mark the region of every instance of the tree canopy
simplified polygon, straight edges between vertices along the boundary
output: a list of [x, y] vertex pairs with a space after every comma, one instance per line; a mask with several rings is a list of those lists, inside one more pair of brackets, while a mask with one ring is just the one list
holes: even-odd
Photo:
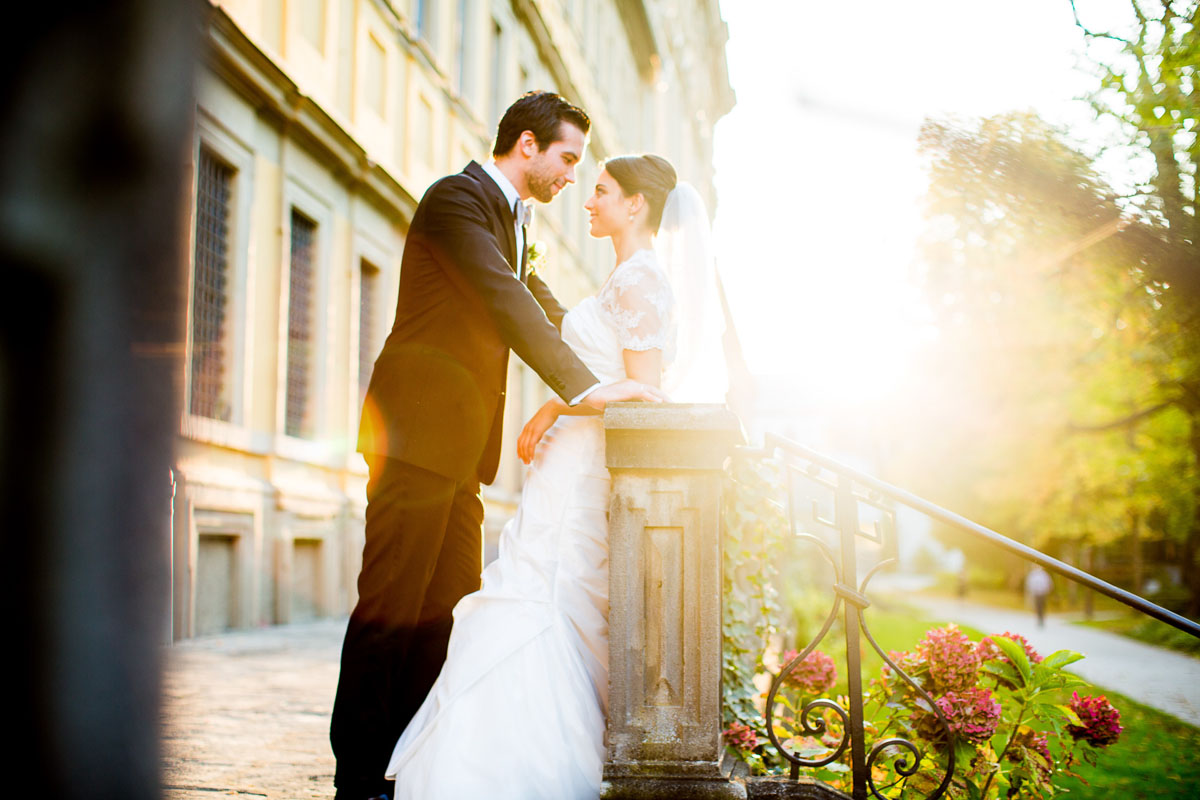
[[[1082, 39], [1098, 75], [1089, 103], [1120, 132], [1105, 152], [1089, 152], [1031, 113], [1011, 113], [976, 122], [927, 121], [919, 139], [930, 170], [926, 233], [922, 242], [921, 279], [937, 332], [904, 413], [926, 423], [921, 443], [898, 456], [924, 470], [933, 484], [968, 500], [968, 511], [1035, 544], [1072, 539], [1099, 544], [1143, 536], [1176, 543], [1194, 614], [1200, 601], [1196, 564], [1200, 533], [1200, 228], [1197, 223], [1200, 97], [1198, 88], [1200, 2], [1130, 1], [1129, 25], [1122, 31], [1088, 29], [1086, 3], [1073, 3]], [[1130, 166], [1129, 188], [1116, 189], [1097, 168], [1117, 154]]]

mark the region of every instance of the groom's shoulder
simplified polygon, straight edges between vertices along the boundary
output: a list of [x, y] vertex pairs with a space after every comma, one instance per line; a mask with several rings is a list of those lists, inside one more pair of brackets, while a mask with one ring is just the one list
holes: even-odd
[[469, 195], [481, 200], [487, 198], [486, 190], [480, 179], [481, 175], [486, 178], [486, 174], [480, 168], [477, 175], [470, 167], [476, 163], [472, 162], [463, 171], [442, 177], [429, 186], [421, 200], [422, 205], [440, 200]]
[[465, 191], [482, 192], [484, 188], [481, 179], [487, 178], [486, 174], [473, 160], [462, 171], [444, 176], [433, 183], [427, 190], [427, 194], [437, 191]]

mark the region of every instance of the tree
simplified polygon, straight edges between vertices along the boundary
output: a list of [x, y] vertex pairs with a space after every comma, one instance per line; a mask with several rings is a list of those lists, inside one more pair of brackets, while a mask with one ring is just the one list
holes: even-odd
[[[1096, 31], [1085, 24], [1086, 3], [1069, 0], [1100, 81], [1090, 100], [1098, 115], [1116, 122], [1124, 135], [1121, 149], [1147, 163], [1146, 173], [1133, 194], [1124, 199], [1125, 208], [1138, 220], [1123, 235], [1136, 281], [1154, 301], [1154, 313], [1149, 316], [1146, 336], [1163, 355], [1168, 368], [1160, 370], [1154, 399], [1127, 414], [1080, 427], [1102, 433], [1125, 429], [1133, 437], [1151, 425], [1172, 425], [1180, 413], [1188, 445], [1191, 479], [1190, 518], [1184, 538], [1183, 571], [1191, 596], [1189, 614], [1200, 614], [1200, 503], [1197, 498], [1195, 474], [1200, 457], [1200, 193], [1200, 0], [1130, 0], [1131, 19], [1125, 31]], [[1162, 415], [1172, 422], [1155, 422]]]
[[1179, 402], [1175, 385], [1182, 368], [1177, 340], [1163, 334], [1180, 326], [1166, 311], [1165, 288], [1152, 281], [1147, 241], [1158, 241], [1158, 224], [1147, 214], [1134, 213], [1098, 175], [1090, 158], [1068, 143], [1064, 135], [1031, 114], [1006, 114], [969, 125], [928, 122], [921, 131], [921, 149], [930, 158], [929, 229], [923, 243], [923, 281], [940, 335], [922, 374], [920, 400], [912, 406], [927, 410], [929, 436], [922, 441], [925, 468], [936, 481], [955, 482], [970, 495], [969, 512], [1005, 531], [1042, 546], [1052, 538], [1108, 543], [1135, 531], [1186, 541], [1195, 515], [1196, 457], [1188, 442], [1193, 422]]

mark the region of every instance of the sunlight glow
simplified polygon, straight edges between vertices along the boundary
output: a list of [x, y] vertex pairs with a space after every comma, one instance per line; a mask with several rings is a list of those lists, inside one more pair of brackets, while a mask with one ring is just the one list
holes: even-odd
[[[925, 117], [980, 116], [1027, 108], [1088, 135], [1091, 114], [1076, 99], [1094, 80], [1078, 67], [1081, 46], [1068, 1], [1020, 0], [1001, 5], [932, 0], [915, 5], [869, 0], [854, 4], [852, 32], [847, 32], [847, 8], [841, 5], [781, 2], [727, 2], [721, 8], [731, 32], [726, 55], [739, 104], [717, 125], [714, 144], [719, 202], [714, 229], [718, 263], [750, 371], [758, 375], [786, 377], [796, 396], [765, 399], [773, 407], [788, 405], [839, 425], [899, 387], [922, 343], [933, 337], [915, 279], [916, 242], [925, 223], [921, 213], [927, 178], [917, 152], [916, 135]], [[1080, 2], [1080, 13], [1101, 27], [1125, 9], [1117, 0]]]

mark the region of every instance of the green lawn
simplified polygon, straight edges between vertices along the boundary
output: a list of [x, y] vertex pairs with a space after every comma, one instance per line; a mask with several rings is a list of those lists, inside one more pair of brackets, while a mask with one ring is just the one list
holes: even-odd
[[[1138, 800], [1194, 800], [1200, 796], [1200, 730], [1176, 719], [1101, 687], [1097, 687], [1089, 693], [1104, 693], [1121, 712], [1121, 722], [1125, 729], [1119, 743], [1099, 753], [1098, 766], [1080, 765], [1076, 770], [1089, 783], [1067, 780], [1071, 800]], [[921, 613], [882, 601], [865, 611], [865, 620], [884, 651], [911, 649], [929, 628], [944, 624], [922, 618]], [[864, 640], [864, 683], [877, 674], [881, 662]], [[842, 672], [843, 646], [840, 637], [835, 641], [827, 640], [821, 648], [835, 657]], [[988, 633], [961, 626], [975, 641]], [[837, 690], [844, 691], [843, 675]]]
[[1097, 767], [1081, 766], [1078, 771], [1090, 785], [1069, 782], [1070, 798], [1140, 800], [1195, 800], [1200, 794], [1200, 730], [1121, 695], [1098, 688], [1121, 712], [1121, 722], [1125, 729], [1119, 742], [1101, 753]]

